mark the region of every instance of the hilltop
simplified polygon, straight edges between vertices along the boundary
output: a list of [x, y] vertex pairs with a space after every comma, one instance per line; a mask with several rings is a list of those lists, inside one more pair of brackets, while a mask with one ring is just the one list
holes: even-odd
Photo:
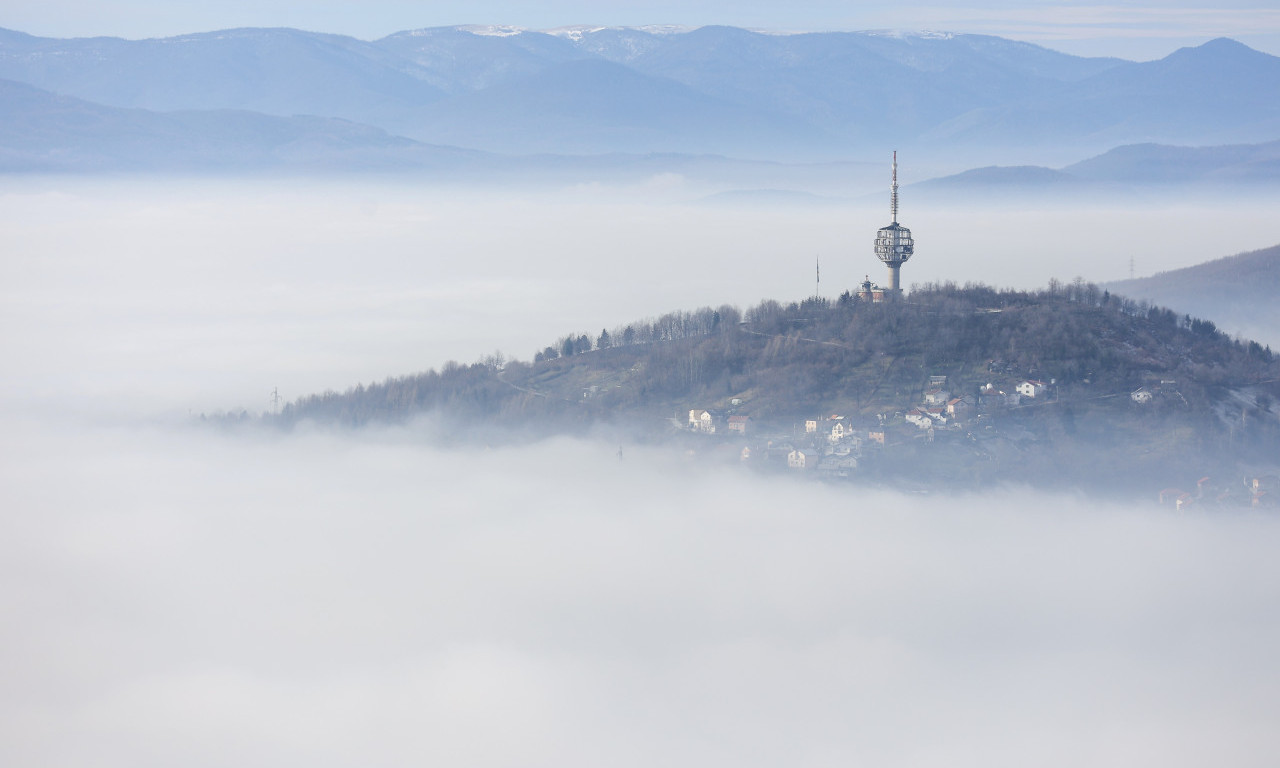
[[491, 443], [553, 433], [597, 431], [629, 441], [677, 440], [699, 454], [748, 459], [761, 467], [782, 467], [799, 452], [829, 475], [924, 488], [968, 488], [1007, 482], [1055, 486], [1143, 490], [1211, 477], [1230, 478], [1270, 461], [1280, 446], [1280, 361], [1262, 344], [1228, 338], [1214, 324], [1078, 282], [1031, 292], [937, 285], [916, 289], [903, 301], [872, 303], [850, 295], [788, 304], [766, 301], [743, 312], [729, 306], [681, 312], [593, 334], [571, 333], [536, 353], [533, 362], [490, 359], [299, 399], [268, 420], [286, 427], [308, 419], [354, 426], [434, 412], [442, 417], [446, 433]]

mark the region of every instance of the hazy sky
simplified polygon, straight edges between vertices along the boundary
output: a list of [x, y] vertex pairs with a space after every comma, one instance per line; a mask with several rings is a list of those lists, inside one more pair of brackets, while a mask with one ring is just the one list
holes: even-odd
[[669, 24], [698, 26], [716, 24], [783, 30], [927, 29], [992, 34], [1035, 42], [1074, 53], [1144, 59], [1161, 57], [1181, 46], [1198, 44], [1217, 36], [1228, 36], [1273, 53], [1280, 53], [1280, 11], [1271, 0], [1235, 0], [1227, 7], [1216, 7], [1202, 0], [1099, 3], [916, 0], [905, 2], [848, 3], [831, 0], [779, 3], [772, 0], [681, 2], [674, 0], [551, 0], [536, 3], [511, 0], [428, 2], [409, 0], [226, 0], [216, 3], [157, 0], [7, 0], [0, 8], [0, 26], [48, 36], [114, 35], [128, 37], [160, 36], [241, 26], [284, 26], [345, 34], [370, 39], [404, 29], [457, 24], [508, 24], [540, 29], [575, 24], [624, 25]]
[[[592, 332], [678, 309], [804, 299], [814, 291], [814, 258], [822, 258], [822, 293], [832, 297], [870, 276], [883, 278], [870, 242], [888, 213], [884, 194], [865, 201], [791, 205], [709, 205], [697, 202], [706, 189], [671, 174], [638, 186], [496, 191], [338, 180], [320, 183], [204, 181], [122, 182], [12, 179], [0, 188], [0, 234], [7, 249], [0, 263], [0, 359], [7, 361], [7, 393], [57, 405], [141, 413], [264, 406], [274, 386], [288, 398], [439, 366], [449, 359], [471, 362], [496, 350], [524, 360], [566, 333]], [[1131, 257], [1140, 276], [1280, 243], [1272, 202], [1200, 201], [1021, 206], [930, 204], [904, 193], [902, 220], [916, 232], [917, 254], [903, 270], [904, 284], [950, 280], [1022, 288], [1044, 287], [1050, 278], [1104, 281], [1127, 277]]]

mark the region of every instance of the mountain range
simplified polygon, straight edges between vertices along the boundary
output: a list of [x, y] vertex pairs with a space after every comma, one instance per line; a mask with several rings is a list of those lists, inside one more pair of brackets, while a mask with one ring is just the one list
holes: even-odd
[[[988, 160], [1012, 155], [1063, 163], [1126, 144], [1256, 144], [1280, 137], [1280, 59], [1223, 38], [1148, 63], [1072, 56], [1030, 44], [989, 36], [868, 32], [769, 34], [728, 27], [691, 29], [573, 28], [542, 32], [507, 28], [452, 27], [405, 31], [374, 41], [288, 29], [237, 29], [157, 39], [52, 39], [0, 29], [0, 79], [5, 79], [4, 119], [39, 127], [47, 152], [57, 153], [59, 138], [126, 151], [132, 128], [153, 139], [177, 132], [239, 139], [277, 158], [289, 133], [317, 154], [331, 142], [349, 162], [356, 149], [381, 157], [439, 154], [418, 145], [448, 145], [505, 154], [685, 153], [790, 161], [858, 157], [896, 146], [924, 161]], [[35, 137], [8, 130], [1, 148], [7, 155], [37, 152]], [[43, 102], [14, 83], [46, 91], [58, 100]], [[195, 141], [174, 137], [175, 151]]]

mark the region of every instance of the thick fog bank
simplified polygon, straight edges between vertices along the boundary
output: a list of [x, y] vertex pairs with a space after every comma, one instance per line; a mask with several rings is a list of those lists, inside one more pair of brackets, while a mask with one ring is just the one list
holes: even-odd
[[834, 765], [1267, 766], [1279, 747], [1280, 673], [1277, 668], [1280, 520], [1253, 514], [1184, 516], [1017, 491], [956, 499], [905, 497], [685, 465], [678, 457], [592, 441], [554, 440], [518, 449], [443, 451], [427, 446], [418, 428], [353, 433], [233, 434], [198, 428], [79, 427], [11, 417], [0, 437], [0, 605], [6, 630], [0, 636], [0, 763], [44, 766], [443, 765], [466, 766]]
[[[185, 412], [266, 407], [273, 387], [286, 399], [503, 351], [524, 358], [568, 332], [589, 332], [674, 309], [809, 296], [818, 256], [825, 296], [878, 272], [869, 244], [887, 211], [868, 204], [700, 205], [708, 191], [667, 176], [640, 187], [530, 191], [347, 184], [7, 181], [0, 191], [0, 359], [5, 360], [0, 414], [0, 764], [49, 766], [650, 765], [1264, 765], [1279, 747], [1280, 675], [1271, 657], [1279, 639], [1280, 522], [1250, 513], [1189, 517], [1014, 490], [957, 499], [874, 493], [686, 464], [679, 455], [612, 443], [555, 439], [517, 448], [430, 448], [421, 427], [355, 433], [237, 434], [187, 425]], [[1122, 277], [1133, 255], [1140, 275], [1280, 242], [1269, 210], [1239, 205], [990, 209], [915, 206], [905, 197], [902, 218], [918, 238], [904, 281], [973, 280], [1024, 288], [1059, 279]]]
[[[815, 261], [821, 261], [821, 294], [833, 297], [864, 279], [885, 280], [871, 245], [876, 229], [888, 223], [887, 201], [792, 200], [787, 204], [704, 205], [709, 189], [672, 174], [630, 187], [591, 185], [533, 190], [480, 187], [431, 188], [357, 180], [140, 182], [10, 178], [0, 188], [0, 354], [6, 362], [6, 396], [55, 408], [111, 408], [129, 413], [266, 407], [273, 387], [286, 399], [438, 366], [451, 358], [469, 363], [497, 350], [524, 359], [567, 333], [590, 333], [676, 309], [804, 298], [814, 293]], [[1051, 278], [1104, 281], [1128, 276], [1131, 257], [1139, 276], [1280, 242], [1270, 206], [1235, 202], [1150, 202], [1124, 210], [1113, 204], [998, 206], [914, 202], [905, 191], [900, 219], [916, 233], [916, 255], [903, 269], [903, 283], [979, 281], [1016, 288], [1041, 287]]]

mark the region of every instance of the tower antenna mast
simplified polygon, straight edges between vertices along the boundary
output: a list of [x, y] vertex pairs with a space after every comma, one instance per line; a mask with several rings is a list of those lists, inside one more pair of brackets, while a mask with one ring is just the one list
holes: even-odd
[[891, 197], [891, 213], [893, 223], [897, 223], [898, 213], [898, 190], [897, 169], [896, 150], [893, 151], [892, 170]]

